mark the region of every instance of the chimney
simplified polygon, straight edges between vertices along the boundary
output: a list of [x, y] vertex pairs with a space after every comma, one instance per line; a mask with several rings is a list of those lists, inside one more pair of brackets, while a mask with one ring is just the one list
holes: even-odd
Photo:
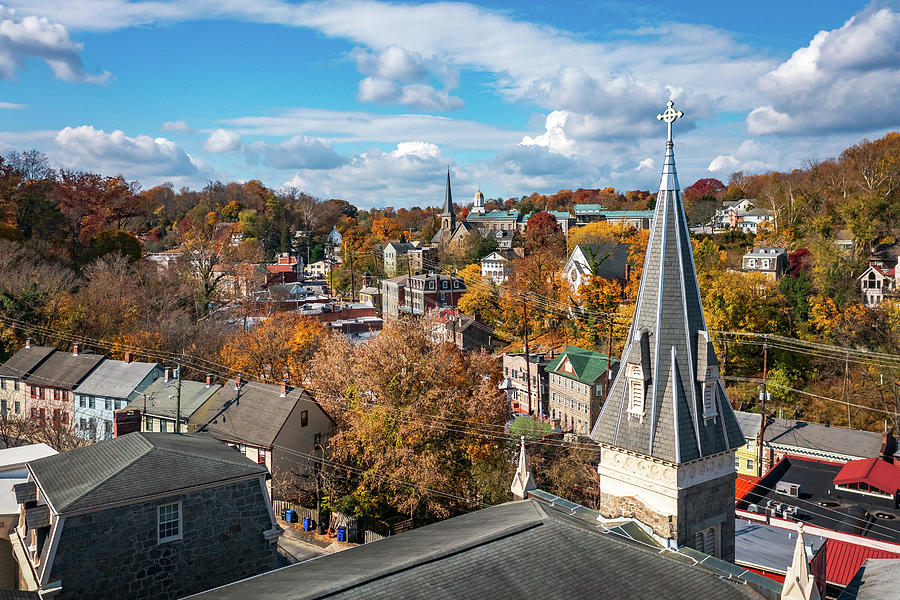
[[211, 387], [212, 383], [213, 375], [214, 374], [208, 373], [206, 375], [206, 388], [207, 388]]
[[281, 388], [280, 397], [284, 398], [287, 394], [287, 380], [286, 378], [282, 380], [281, 384]]
[[125, 352], [124, 357], [124, 362], [127, 364], [132, 362], [132, 353], [130, 352]]
[[881, 455], [884, 461], [894, 464], [893, 456], [897, 449], [897, 441], [893, 434], [893, 427], [892, 427], [882, 434]]
[[29, 349], [33, 347], [33, 341], [31, 337], [27, 337], [25, 341], [25, 348]]
[[170, 380], [171, 376], [171, 368], [169, 367], [165, 367], [164, 370], [164, 382], [168, 382]]
[[79, 356], [81, 348], [81, 344], [76, 342], [73, 346], [73, 356]]
[[242, 386], [243, 382], [242, 375], [239, 374], [236, 378], [235, 383], [235, 390], [239, 390]]

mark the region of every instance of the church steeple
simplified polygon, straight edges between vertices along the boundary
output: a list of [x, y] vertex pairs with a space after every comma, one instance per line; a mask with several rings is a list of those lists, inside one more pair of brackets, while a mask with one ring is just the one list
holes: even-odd
[[450, 178], [450, 170], [448, 166], [447, 173], [444, 204], [441, 222], [441, 228], [448, 230], [452, 233], [455, 229], [455, 224], [456, 224], [453, 206]]
[[718, 365], [704, 318], [673, 151], [672, 123], [683, 115], [669, 101], [667, 110], [657, 117], [668, 124], [666, 152], [654, 218], [643, 267], [643, 273], [633, 320], [623, 353], [624, 368], [619, 371], [592, 433], [596, 441], [676, 464], [735, 449], [745, 442], [718, 375]]
[[745, 441], [718, 375], [718, 364], [704, 317], [674, 156], [671, 124], [684, 115], [670, 103], [658, 118], [668, 124], [665, 160], [633, 319], [623, 350], [620, 368], [590, 435], [601, 447], [600, 474], [601, 513], [608, 517], [632, 516], [649, 525], [658, 536], [730, 561], [734, 556], [734, 451]]

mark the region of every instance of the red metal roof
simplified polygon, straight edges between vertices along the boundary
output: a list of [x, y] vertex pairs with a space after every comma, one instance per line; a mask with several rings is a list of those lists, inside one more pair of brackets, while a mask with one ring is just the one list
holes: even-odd
[[287, 264], [270, 264], [266, 265], [266, 269], [270, 272], [273, 273], [292, 272], [296, 270], [296, 263], [291, 265]]
[[847, 462], [834, 479], [835, 485], [846, 485], [851, 483], [864, 482], [889, 494], [894, 494], [900, 490], [900, 467], [879, 458], [864, 459]]
[[760, 477], [738, 474], [735, 483], [735, 496], [736, 500], [741, 500], [753, 489], [760, 480]]
[[828, 539], [826, 543], [826, 579], [830, 583], [846, 586], [851, 580], [865, 560], [870, 558], [877, 559], [887, 558], [892, 559], [900, 558], [900, 554], [841, 541], [836, 539]]

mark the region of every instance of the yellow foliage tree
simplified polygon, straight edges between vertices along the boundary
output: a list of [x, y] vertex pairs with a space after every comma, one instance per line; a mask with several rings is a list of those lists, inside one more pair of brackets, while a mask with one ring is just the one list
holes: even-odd
[[321, 324], [304, 315], [292, 314], [284, 314], [267, 319], [258, 326], [248, 331], [232, 334], [225, 343], [220, 353], [221, 360], [233, 374], [244, 374], [246, 377], [272, 383], [280, 382], [284, 377], [295, 383], [304, 381], [308, 364], [328, 333]]

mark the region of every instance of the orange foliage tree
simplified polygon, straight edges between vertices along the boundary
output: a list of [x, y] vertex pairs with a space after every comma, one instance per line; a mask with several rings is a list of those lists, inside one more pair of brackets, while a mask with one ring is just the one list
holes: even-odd
[[326, 329], [319, 323], [304, 315], [286, 313], [268, 319], [253, 329], [233, 334], [226, 341], [220, 353], [221, 362], [226, 365], [232, 374], [242, 374], [249, 378], [274, 383], [286, 378], [293, 382], [301, 382], [306, 379], [308, 364], [327, 335]]

